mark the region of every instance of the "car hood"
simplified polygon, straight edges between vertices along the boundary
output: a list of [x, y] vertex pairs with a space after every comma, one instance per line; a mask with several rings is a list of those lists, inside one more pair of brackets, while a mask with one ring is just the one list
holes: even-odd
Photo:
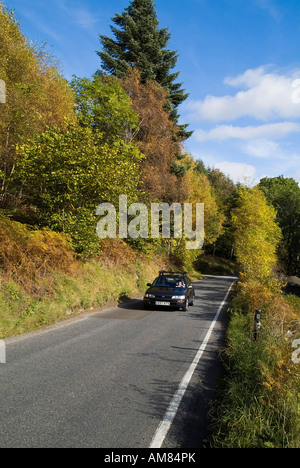
[[177, 288], [163, 287], [153, 286], [147, 290], [147, 294], [170, 295], [183, 295], [186, 293], [187, 289], [188, 288]]

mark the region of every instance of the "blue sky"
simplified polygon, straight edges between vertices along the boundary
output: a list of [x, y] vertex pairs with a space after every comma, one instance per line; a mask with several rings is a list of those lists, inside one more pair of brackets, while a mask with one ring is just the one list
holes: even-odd
[[[176, 70], [181, 71], [179, 80], [190, 94], [189, 98], [180, 108], [182, 123], [189, 123], [195, 135], [186, 142], [186, 147], [195, 159], [202, 159], [206, 165], [219, 168], [234, 179], [253, 184], [265, 176], [272, 177], [282, 175], [300, 180], [300, 0], [156, 0], [156, 7], [161, 27], [168, 27], [172, 37], [168, 48], [178, 50], [179, 58]], [[101, 66], [95, 51], [101, 48], [98, 38], [99, 34], [110, 35], [111, 18], [117, 13], [121, 13], [128, 4], [128, 0], [4, 0], [7, 6], [15, 10], [17, 17], [22, 23], [22, 31], [31, 39], [38, 43], [47, 41], [49, 50], [61, 61], [63, 74], [68, 80], [74, 75], [81, 77], [89, 77]]]

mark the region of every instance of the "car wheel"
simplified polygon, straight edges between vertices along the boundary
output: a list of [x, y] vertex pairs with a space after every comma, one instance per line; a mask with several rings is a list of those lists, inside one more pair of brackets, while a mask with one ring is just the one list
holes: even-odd
[[195, 296], [194, 294], [190, 303], [190, 306], [194, 306], [195, 300]]
[[189, 299], [187, 299], [184, 308], [183, 306], [183, 311], [188, 311], [189, 309]]

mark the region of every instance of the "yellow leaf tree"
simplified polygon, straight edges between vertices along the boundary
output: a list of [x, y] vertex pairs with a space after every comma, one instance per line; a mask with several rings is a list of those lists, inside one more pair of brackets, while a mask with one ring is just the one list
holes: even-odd
[[257, 186], [252, 189], [242, 188], [237, 206], [232, 215], [233, 226], [235, 230], [235, 252], [242, 271], [248, 281], [254, 280], [263, 283], [268, 282], [271, 278], [277, 262], [277, 257], [276, 253], [279, 242], [281, 238], [281, 231], [276, 222], [276, 212], [274, 208], [268, 205], [267, 201], [263, 193]]
[[66, 120], [73, 121], [75, 119], [73, 94], [68, 83], [61, 75], [54, 59], [47, 54], [45, 48], [38, 48], [23, 35], [13, 12], [9, 11], [0, 0], [0, 78], [6, 85], [6, 96], [5, 103], [0, 105], [0, 206], [6, 208], [9, 200], [7, 191], [10, 179], [14, 171], [16, 154], [16, 145], [40, 132], [46, 131], [47, 126], [55, 125], [63, 128]]

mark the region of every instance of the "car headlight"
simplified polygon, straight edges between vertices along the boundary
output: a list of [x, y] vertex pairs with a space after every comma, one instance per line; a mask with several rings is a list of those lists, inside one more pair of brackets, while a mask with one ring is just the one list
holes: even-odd
[[146, 293], [145, 298], [150, 298], [155, 299], [155, 295], [151, 294], [147, 294]]
[[172, 299], [179, 300], [184, 300], [185, 298], [184, 294], [183, 296], [173, 296]]

